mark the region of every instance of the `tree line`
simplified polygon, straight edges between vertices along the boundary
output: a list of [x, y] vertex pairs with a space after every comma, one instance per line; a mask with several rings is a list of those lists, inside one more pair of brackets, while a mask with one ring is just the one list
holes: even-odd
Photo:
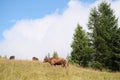
[[[54, 51], [52, 55], [52, 58], [59, 58], [59, 56], [57, 52], [58, 51]], [[44, 57], [51, 58], [50, 55], [50, 53], [49, 53]]]
[[118, 17], [117, 19], [114, 13], [114, 10], [111, 9], [110, 4], [106, 3], [108, 2], [103, 2], [99, 4], [98, 7], [95, 7], [91, 9], [89, 18], [88, 22], [88, 26], [89, 32], [85, 32], [79, 24], [78, 23], [76, 30], [75, 28], [75, 33], [73, 35], [73, 41], [71, 46], [72, 50], [71, 55], [71, 61], [80, 65], [84, 67], [91, 67], [95, 69], [101, 69], [99, 70], [106, 69], [112, 71], [120, 71], [120, 28], [118, 26]]

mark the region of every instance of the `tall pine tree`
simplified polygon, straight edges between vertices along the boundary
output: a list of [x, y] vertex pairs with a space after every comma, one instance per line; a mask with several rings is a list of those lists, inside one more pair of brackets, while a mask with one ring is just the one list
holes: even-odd
[[85, 31], [81, 29], [83, 28], [79, 25], [77, 25], [77, 28], [75, 30], [75, 34], [73, 35], [74, 37], [73, 38], [73, 42], [71, 46], [72, 47], [71, 58], [74, 62], [79, 64], [80, 65], [84, 67], [88, 66], [89, 63], [91, 59], [91, 48], [89, 46], [89, 42], [88, 37], [85, 32]]
[[95, 50], [95, 52], [93, 56], [95, 62], [99, 63], [102, 67], [109, 68], [111, 70], [120, 70], [120, 38], [119, 34], [120, 35], [118, 27], [118, 20], [115, 16], [113, 11], [110, 7], [110, 4], [106, 3], [107, 2], [103, 2], [98, 6], [98, 10], [97, 8], [94, 8], [91, 10], [89, 20], [88, 27], [91, 31], [91, 33], [89, 33], [90, 38], [92, 42], [92, 46]]

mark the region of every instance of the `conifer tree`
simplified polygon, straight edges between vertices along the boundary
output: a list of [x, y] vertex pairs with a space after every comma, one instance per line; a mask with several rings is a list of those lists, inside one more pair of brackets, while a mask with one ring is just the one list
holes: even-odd
[[76, 30], [75, 28], [75, 32], [73, 36], [73, 41], [71, 47], [72, 47], [71, 58], [74, 62], [79, 64], [80, 65], [84, 67], [88, 66], [89, 63], [91, 58], [91, 53], [90, 55], [91, 51], [90, 49], [91, 49], [89, 46], [89, 42], [88, 37], [85, 32], [79, 24], [78, 23]]
[[103, 2], [97, 7], [99, 8], [94, 8], [91, 10], [89, 20], [88, 27], [91, 31], [91, 33], [89, 33], [90, 38], [92, 42], [92, 46], [95, 50], [95, 52], [93, 56], [95, 62], [96, 62], [103, 67], [107, 68], [111, 70], [120, 70], [120, 33], [118, 27], [118, 19], [115, 17], [114, 12], [110, 7], [110, 4], [106, 3], [107, 2]]
[[55, 50], [53, 53], [53, 58], [58, 58], [59, 57], [57, 52]]

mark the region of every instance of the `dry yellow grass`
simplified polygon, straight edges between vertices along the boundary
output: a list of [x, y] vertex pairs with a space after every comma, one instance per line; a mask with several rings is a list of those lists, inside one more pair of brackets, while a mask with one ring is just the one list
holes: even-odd
[[90, 69], [86, 69], [78, 67], [71, 65], [68, 66], [70, 67], [64, 68], [60, 66], [51, 66], [50, 64], [44, 63], [37, 61], [31, 61], [15, 60], [10, 60], [0, 59], [0, 80], [120, 80], [120, 73], [118, 72], [103, 72], [97, 71]]

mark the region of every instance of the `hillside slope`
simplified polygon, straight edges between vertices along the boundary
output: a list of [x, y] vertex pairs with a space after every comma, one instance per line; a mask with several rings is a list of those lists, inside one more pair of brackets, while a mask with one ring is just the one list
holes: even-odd
[[69, 67], [65, 68], [64, 68], [60, 66], [51, 66], [50, 64], [44, 63], [37, 61], [31, 61], [15, 60], [10, 60], [0, 59], [0, 80], [120, 80], [120, 73], [118, 72], [114, 73], [104, 72], [97, 71], [90, 69], [86, 69], [70, 65]]

